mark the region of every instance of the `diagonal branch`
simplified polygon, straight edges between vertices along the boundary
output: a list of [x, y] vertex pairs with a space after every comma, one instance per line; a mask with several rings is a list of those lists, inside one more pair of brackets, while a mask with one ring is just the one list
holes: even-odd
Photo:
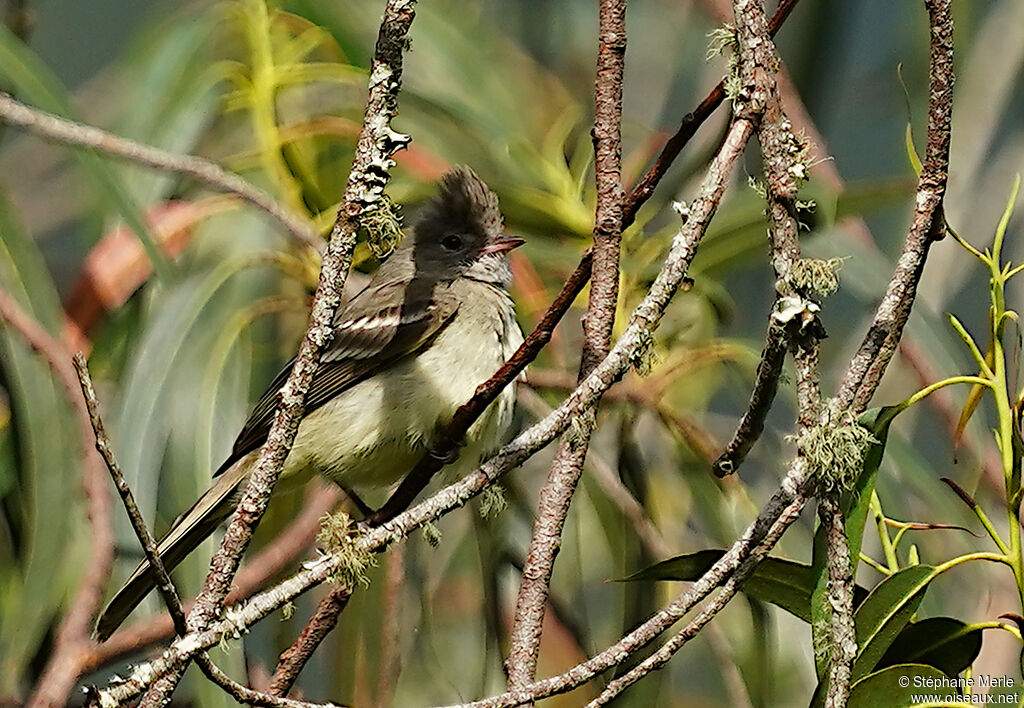
[[949, 0], [924, 0], [929, 14], [930, 38], [929, 100], [927, 142], [924, 162], [916, 193], [914, 212], [910, 228], [891, 280], [860, 347], [851, 361], [834, 402], [838, 409], [852, 408], [854, 413], [863, 410], [871, 399], [898, 344], [912, 307], [930, 244], [942, 237], [944, 225], [942, 204], [947, 184], [954, 82], [952, 17]]
[[303, 245], [318, 251], [322, 250], [323, 244], [317, 231], [304, 216], [294, 213], [264, 191], [212, 161], [196, 156], [174, 153], [36, 109], [20, 102], [7, 94], [0, 92], [0, 121], [23, 129], [47, 140], [74, 147], [91, 149], [138, 164], [165, 171], [187, 175], [208, 186], [231, 193], [264, 212], [281, 224], [290, 235]]
[[[106, 433], [99, 411], [99, 405], [85, 358], [81, 353], [76, 353], [73, 361], [94, 435], [96, 449], [100, 454], [121, 497], [133, 529], [156, 578], [156, 586], [170, 614], [175, 631], [180, 637], [186, 634], [186, 617], [178, 594], [159, 554], [157, 542], [150, 532], [135, 501], [134, 497], [113, 452], [113, 447]], [[195, 659], [205, 675], [239, 701], [270, 708], [295, 708], [288, 703], [278, 700], [278, 696], [268, 695], [239, 684], [222, 672], [212, 661], [206, 653], [201, 653]]]

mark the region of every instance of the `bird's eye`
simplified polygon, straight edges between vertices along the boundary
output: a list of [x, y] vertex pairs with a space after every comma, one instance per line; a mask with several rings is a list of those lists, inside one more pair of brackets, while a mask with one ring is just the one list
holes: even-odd
[[457, 235], [447, 235], [442, 239], [441, 244], [444, 249], [450, 252], [454, 252], [460, 250], [463, 246], [463, 241], [461, 237]]

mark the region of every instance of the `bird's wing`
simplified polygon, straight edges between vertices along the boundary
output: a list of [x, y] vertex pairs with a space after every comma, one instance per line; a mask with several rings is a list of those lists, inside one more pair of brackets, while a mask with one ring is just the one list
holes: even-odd
[[[457, 301], [446, 287], [439, 287], [419, 298], [405, 291], [405, 283], [383, 286], [400, 292], [381, 292], [382, 288], [367, 288], [341, 310], [335, 318], [334, 337], [321, 359], [306, 396], [304, 411], [308, 413], [323, 405], [345, 390], [427, 345], [453, 318], [457, 309]], [[235, 442], [230, 456], [214, 474], [220, 474], [245, 455], [259, 447], [267, 437], [278, 402], [278, 395], [293, 368], [294, 357], [274, 379], [258, 401]]]

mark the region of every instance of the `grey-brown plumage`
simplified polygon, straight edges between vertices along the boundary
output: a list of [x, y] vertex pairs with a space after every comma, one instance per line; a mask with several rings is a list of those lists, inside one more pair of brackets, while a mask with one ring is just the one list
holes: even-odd
[[[300, 481], [319, 473], [347, 489], [389, 486], [402, 477], [429, 448], [431, 438], [521, 343], [522, 336], [507, 289], [512, 277], [506, 253], [523, 241], [505, 236], [496, 197], [470, 169], [458, 168], [445, 175], [437, 197], [423, 210], [411, 233], [379, 269], [364, 290], [338, 310], [334, 323], [334, 336], [322, 358], [307, 394], [304, 416], [281, 477]], [[290, 363], [274, 380], [252, 410], [227, 459], [215, 473], [216, 482], [174, 525], [158, 547], [167, 568], [174, 567], [233, 512], [259, 448], [267, 437], [279, 392], [292, 368]], [[459, 465], [473, 468], [499, 445], [510, 422], [514, 393], [508, 388], [469, 431]], [[102, 641], [114, 631], [154, 586], [147, 562], [142, 563], [112, 599], [98, 621], [96, 634]]]

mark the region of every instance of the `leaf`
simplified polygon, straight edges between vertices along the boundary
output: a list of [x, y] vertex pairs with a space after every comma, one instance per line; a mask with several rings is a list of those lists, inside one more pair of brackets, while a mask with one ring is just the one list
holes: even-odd
[[909, 708], [917, 704], [922, 694], [927, 694], [933, 691], [943, 696], [952, 689], [934, 689], [935, 683], [949, 680], [944, 674], [933, 667], [916, 664], [902, 664], [893, 666], [872, 674], [853, 684], [847, 708], [877, 708], [882, 705], [888, 708]]
[[981, 650], [983, 629], [970, 626], [959, 620], [948, 617], [935, 617], [908, 624], [900, 633], [878, 663], [878, 669], [900, 664], [913, 663], [931, 666], [951, 677], [956, 676], [974, 662]]
[[[971, 388], [963, 407], [956, 426], [953, 439], [954, 455], [954, 461], [956, 461], [956, 453], [962, 441], [963, 434], [967, 425], [981, 401], [987, 387], [979, 384], [974, 384]], [[990, 343], [985, 355], [985, 362], [991, 368], [994, 364], [994, 351], [993, 344]]]
[[[742, 591], [753, 599], [774, 604], [808, 623], [811, 619], [810, 599], [815, 577], [813, 568], [809, 565], [782, 558], [769, 557], [760, 563], [743, 585]], [[682, 555], [658, 563], [620, 580], [624, 582], [659, 580], [692, 581], [697, 580], [724, 554], [724, 550], [709, 549]], [[867, 596], [867, 590], [858, 586], [855, 592], [855, 604]]]
[[[18, 466], [12, 490], [5, 495], [4, 504], [18, 509], [18, 566], [0, 573], [0, 694], [16, 695], [55, 617], [60, 612], [65, 593], [74, 591], [81, 565], [84, 538], [75, 543], [71, 524], [81, 519], [78, 460], [81, 452], [65, 391], [55, 383], [47, 365], [29, 348], [19, 334], [0, 325], [0, 368], [10, 407], [9, 427]], [[34, 318], [53, 334], [60, 326], [60, 306], [56, 290], [37, 247], [16, 219], [4, 195], [0, 192], [0, 285]]]
[[870, 673], [910, 620], [923, 598], [928, 585], [937, 575], [936, 568], [926, 565], [917, 565], [902, 570], [879, 583], [855, 613], [855, 620], [858, 649], [851, 676], [854, 681]]

